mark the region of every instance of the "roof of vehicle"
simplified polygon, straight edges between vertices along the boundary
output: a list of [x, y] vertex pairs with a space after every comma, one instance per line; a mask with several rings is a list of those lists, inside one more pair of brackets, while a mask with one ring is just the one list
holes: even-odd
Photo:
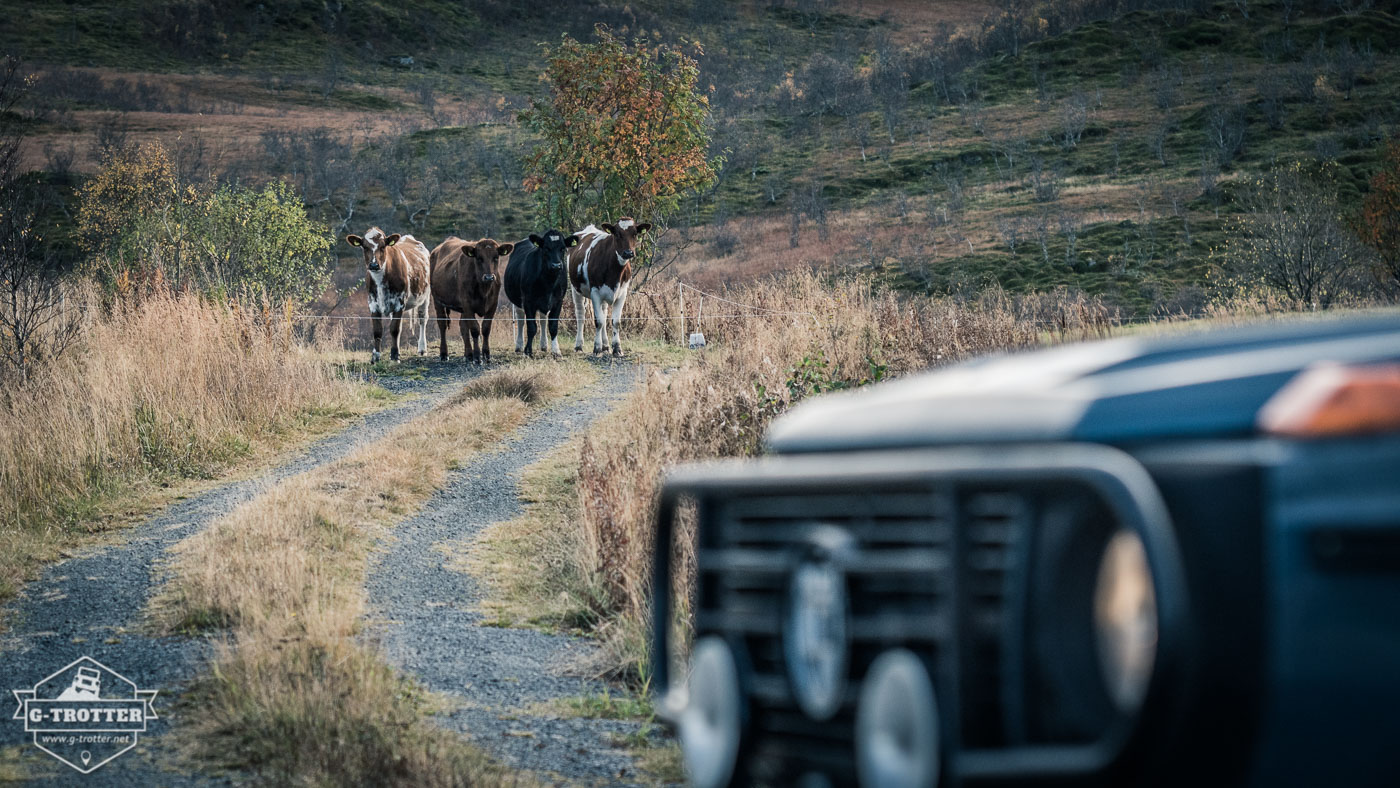
[[1087, 441], [1121, 444], [1169, 438], [1233, 437], [1253, 434], [1257, 410], [1298, 371], [1314, 363], [1365, 363], [1400, 359], [1400, 312], [1388, 311], [1340, 318], [1296, 318], [1237, 328], [1208, 330], [1160, 337], [1131, 337], [986, 358], [856, 391], [821, 397], [798, 406], [775, 422], [766, 436], [769, 449], [783, 453], [943, 445], [968, 442]]

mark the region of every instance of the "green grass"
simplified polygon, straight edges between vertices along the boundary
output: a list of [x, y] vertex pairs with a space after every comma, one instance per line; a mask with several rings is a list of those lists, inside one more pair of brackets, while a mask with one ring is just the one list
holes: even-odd
[[557, 702], [558, 710], [565, 716], [588, 719], [625, 720], [649, 722], [655, 719], [651, 701], [645, 696], [626, 693], [615, 694], [609, 691], [603, 692], [563, 698]]

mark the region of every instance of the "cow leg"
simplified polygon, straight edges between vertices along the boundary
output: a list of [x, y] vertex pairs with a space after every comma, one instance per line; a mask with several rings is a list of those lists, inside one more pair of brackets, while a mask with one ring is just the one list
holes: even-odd
[[483, 359], [483, 363], [490, 364], [490, 335], [495, 313], [488, 313], [481, 318], [482, 325], [481, 348]]
[[537, 332], [537, 322], [535, 316], [535, 304], [527, 302], [527, 306], [522, 312], [523, 330], [525, 334], [524, 345], [524, 351], [527, 356], [533, 358], [535, 339]]
[[481, 362], [480, 343], [480, 330], [478, 321], [475, 315], [470, 315], [467, 319], [467, 327], [470, 332], [470, 355], [473, 362], [478, 364]]
[[440, 339], [440, 359], [445, 361], [448, 357], [447, 340], [447, 336], [450, 325], [450, 311], [440, 302], [435, 301], [434, 304], [436, 316], [436, 321], [439, 329]]
[[607, 343], [606, 318], [607, 320], [606, 307], [598, 288], [592, 288], [591, 293], [594, 320], [596, 328], [595, 338], [593, 354], [601, 354]]
[[613, 356], [620, 356], [620, 328], [623, 306], [628, 294], [629, 284], [625, 283], [620, 285], [612, 305], [612, 317], [613, 337], [611, 348]]
[[559, 300], [548, 314], [548, 331], [550, 342], [550, 352], [555, 356], [561, 355], [557, 337], [559, 329], [559, 324], [560, 314], [562, 310], [562, 300]]
[[525, 324], [525, 311], [518, 306], [512, 305], [512, 313], [515, 331], [515, 349], [517, 353], [523, 352], [524, 348]]
[[470, 317], [468, 313], [464, 311], [459, 314], [457, 325], [463, 342], [464, 350], [464, 361], [469, 362], [473, 361], [472, 349], [468, 324]]
[[380, 356], [382, 331], [381, 316], [376, 312], [372, 312], [371, 315], [373, 340], [372, 363], [378, 363]]
[[425, 299], [418, 310], [419, 314], [414, 316], [417, 318], [418, 350], [420, 356], [425, 356], [427, 352], [427, 332], [429, 316], [429, 307], [428, 300]]
[[399, 361], [400, 332], [401, 333], [403, 310], [400, 309], [391, 314], [390, 321], [391, 360], [395, 361]]
[[584, 312], [583, 305], [584, 303], [582, 294], [570, 284], [570, 290], [575, 307], [577, 322], [575, 352], [581, 352], [583, 347]]

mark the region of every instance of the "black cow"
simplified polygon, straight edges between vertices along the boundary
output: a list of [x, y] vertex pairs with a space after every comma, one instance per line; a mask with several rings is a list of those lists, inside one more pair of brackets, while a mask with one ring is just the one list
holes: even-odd
[[[516, 332], [516, 351], [532, 356], [534, 340], [537, 333], [536, 315], [548, 315], [549, 351], [555, 355], [560, 354], [557, 338], [559, 322], [567, 280], [565, 269], [567, 250], [578, 243], [579, 237], [551, 229], [541, 234], [533, 234], [515, 245], [504, 273], [504, 290], [513, 307]], [[545, 352], [547, 344], [541, 330], [537, 331], [541, 334], [540, 351]]]

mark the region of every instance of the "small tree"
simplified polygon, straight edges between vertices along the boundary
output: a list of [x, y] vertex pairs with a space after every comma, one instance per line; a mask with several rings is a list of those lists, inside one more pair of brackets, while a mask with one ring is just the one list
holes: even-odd
[[19, 176], [19, 157], [23, 127], [16, 112], [31, 80], [17, 59], [8, 56], [0, 64], [0, 385], [16, 378], [21, 382], [28, 380], [36, 366], [57, 357], [78, 340], [82, 313], [67, 304], [64, 286], [57, 276], [34, 221], [35, 211], [34, 200]]
[[[540, 222], [573, 231], [590, 222], [610, 221], [627, 214], [661, 227], [678, 212], [685, 193], [704, 188], [715, 180], [720, 158], [709, 158], [709, 97], [697, 90], [698, 64], [678, 48], [635, 40], [629, 45], [601, 25], [596, 28], [597, 44], [583, 44], [565, 35], [560, 47], [548, 53], [544, 80], [551, 86], [549, 96], [533, 101], [530, 109], [520, 113], [520, 120], [544, 139], [527, 159], [525, 186], [537, 195]], [[643, 259], [649, 258], [650, 248], [643, 248]]]
[[1370, 182], [1370, 191], [1363, 201], [1358, 229], [1362, 239], [1377, 252], [1377, 256], [1373, 270], [1382, 287], [1392, 295], [1400, 294], [1400, 140], [1392, 140], [1387, 147], [1381, 169]]
[[1356, 289], [1368, 255], [1364, 247], [1344, 224], [1337, 193], [1335, 164], [1325, 164], [1313, 170], [1298, 162], [1280, 167], [1253, 182], [1243, 197], [1244, 214], [1236, 222], [1226, 248], [1230, 265], [1236, 268], [1246, 281], [1255, 281], [1303, 307], [1324, 309]]

